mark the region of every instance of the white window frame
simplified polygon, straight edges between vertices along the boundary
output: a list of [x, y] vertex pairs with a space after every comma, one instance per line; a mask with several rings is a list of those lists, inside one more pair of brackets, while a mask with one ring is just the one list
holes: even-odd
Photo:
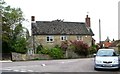
[[60, 36], [60, 40], [63, 41], [67, 40], [68, 39], [67, 36]]
[[[54, 36], [46, 36], [46, 42], [53, 42], [54, 40]], [[50, 39], [47, 39], [48, 38]], [[52, 39], [52, 40], [51, 41], [51, 39]]]
[[77, 37], [76, 35], [76, 40], [83, 40], [83, 37], [79, 35]]

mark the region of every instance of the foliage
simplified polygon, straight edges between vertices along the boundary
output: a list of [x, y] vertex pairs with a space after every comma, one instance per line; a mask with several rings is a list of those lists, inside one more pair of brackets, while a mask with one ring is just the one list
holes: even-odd
[[60, 48], [60, 46], [59, 45], [55, 45], [54, 48]]
[[60, 47], [63, 51], [64, 54], [65, 52], [65, 57], [68, 58], [68, 54], [69, 46], [69, 42], [67, 40], [62, 42]]
[[61, 47], [62, 50], [66, 51], [68, 48], [68, 41], [67, 40], [62, 42], [60, 47]]
[[27, 44], [25, 38], [21, 38], [16, 40], [14, 46], [13, 44], [13, 48], [16, 49], [13, 51], [20, 53], [26, 53], [27, 51], [26, 46]]
[[[6, 53], [14, 51], [18, 51], [20, 52], [23, 50], [18, 48], [25, 48], [26, 50], [26, 46], [25, 45], [27, 44], [25, 44], [28, 38], [29, 33], [27, 29], [22, 26], [22, 22], [26, 19], [23, 18], [23, 13], [20, 8], [11, 8], [11, 6], [7, 5], [6, 4], [3, 0], [0, 0], [0, 6], [1, 10], [0, 13], [1, 11], [2, 21], [2, 52]], [[23, 37], [25, 37], [24, 34], [26, 34], [26, 38], [25, 41]], [[25, 43], [20, 43], [23, 42]], [[16, 44], [17, 43], [19, 44]]]
[[44, 49], [40, 49], [42, 50], [37, 53], [41, 54], [49, 54], [50, 53], [50, 49], [46, 48], [42, 48]]
[[91, 46], [89, 50], [89, 54], [92, 54], [97, 52], [97, 45], [92, 45], [94, 46]]
[[63, 53], [61, 49], [59, 48], [53, 48], [51, 49], [49, 54], [52, 58], [57, 59], [63, 58]]
[[74, 46], [74, 52], [78, 54], [78, 55], [87, 56], [88, 54], [88, 50], [89, 46], [85, 43], [83, 41], [79, 41], [75, 40], [76, 41], [70, 41], [72, 46]]
[[54, 59], [58, 59], [63, 58], [63, 53], [61, 49], [57, 46], [56, 48], [56, 46], [50, 49], [46, 48], [41, 49], [38, 53], [41, 54], [46, 54], [50, 56]]
[[43, 48], [43, 46], [41, 44], [37, 46], [37, 51], [35, 52], [39, 53]]

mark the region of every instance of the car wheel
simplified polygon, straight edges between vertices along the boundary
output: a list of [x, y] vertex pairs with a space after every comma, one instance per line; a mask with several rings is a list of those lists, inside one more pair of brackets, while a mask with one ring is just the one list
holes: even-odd
[[119, 71], [119, 68], [117, 68], [116, 71]]
[[98, 69], [94, 67], [94, 70], [98, 70]]

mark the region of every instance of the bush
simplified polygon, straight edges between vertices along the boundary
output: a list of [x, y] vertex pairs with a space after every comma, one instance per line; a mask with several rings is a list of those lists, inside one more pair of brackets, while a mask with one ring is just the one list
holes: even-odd
[[98, 46], [95, 45], [91, 46], [89, 50], [89, 54], [93, 54], [97, 52], [97, 47]]
[[68, 48], [68, 41], [63, 41], [61, 44], [60, 48], [64, 51], [66, 51]]
[[88, 51], [89, 53], [88, 48], [89, 48], [87, 44], [82, 41], [78, 41], [76, 40], [74, 41], [70, 41], [72, 46], [74, 46], [74, 52], [78, 54], [79, 55], [83, 56], [87, 56], [89, 54]]
[[54, 48], [60, 48], [60, 46], [59, 45], [55, 45]]
[[39, 53], [43, 48], [43, 46], [42, 45], [38, 45], [37, 48], [37, 52], [35, 53]]
[[46, 48], [42, 48], [44, 49], [40, 49], [42, 50], [37, 53], [41, 54], [49, 54], [50, 53], [50, 49]]
[[89, 51], [89, 54], [93, 54], [97, 52], [97, 50], [91, 48]]
[[63, 58], [63, 53], [61, 49], [59, 48], [52, 48], [50, 51], [49, 55], [54, 59], [58, 59]]

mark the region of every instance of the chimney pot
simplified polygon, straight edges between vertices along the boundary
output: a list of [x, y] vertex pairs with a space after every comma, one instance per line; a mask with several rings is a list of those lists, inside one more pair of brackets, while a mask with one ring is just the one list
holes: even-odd
[[88, 15], [86, 15], [86, 18], [88, 18]]
[[35, 21], [35, 16], [31, 16], [31, 21]]

